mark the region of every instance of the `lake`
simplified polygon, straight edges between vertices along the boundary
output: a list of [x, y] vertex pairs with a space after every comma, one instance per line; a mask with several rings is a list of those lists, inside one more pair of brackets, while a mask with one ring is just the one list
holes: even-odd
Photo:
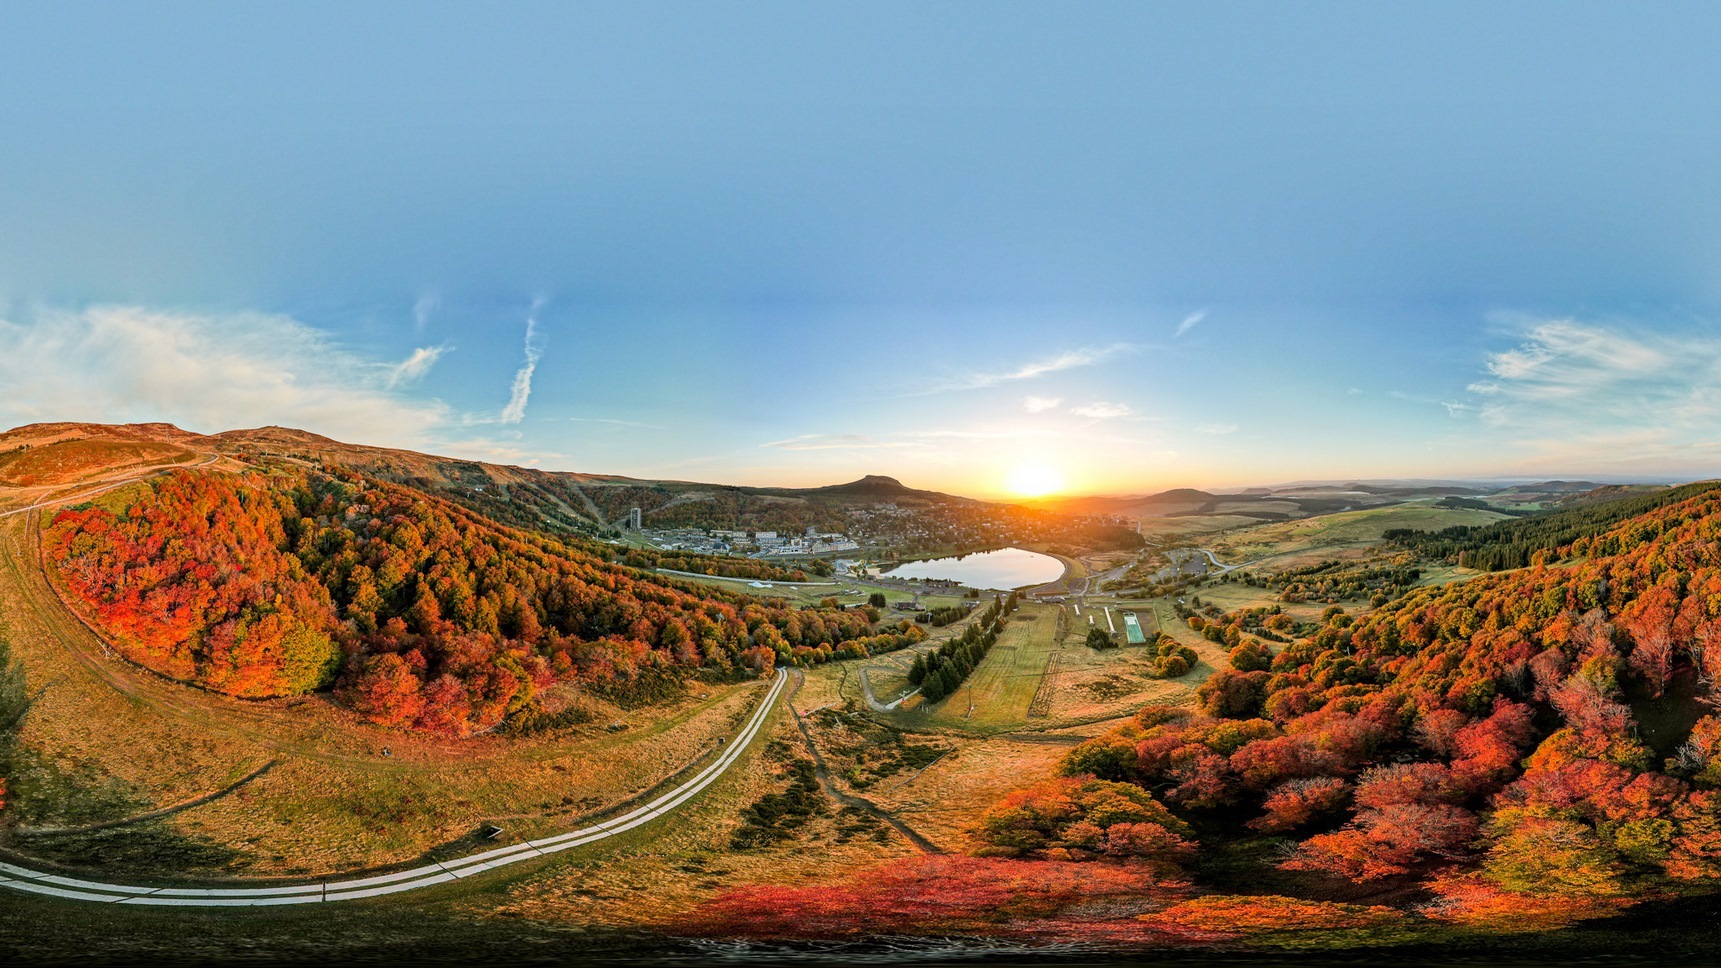
[[904, 563], [884, 573], [895, 578], [924, 578], [952, 580], [975, 588], [1008, 589], [1031, 585], [1040, 585], [1057, 580], [1065, 571], [1062, 562], [1050, 556], [1014, 548], [1005, 549], [959, 556]]

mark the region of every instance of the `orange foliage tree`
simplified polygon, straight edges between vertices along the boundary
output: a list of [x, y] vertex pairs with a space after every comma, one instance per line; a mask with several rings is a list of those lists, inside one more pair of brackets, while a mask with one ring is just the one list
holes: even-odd
[[533, 709], [541, 692], [558, 681], [578, 681], [596, 688], [623, 687], [693, 670], [763, 672], [779, 662], [804, 664], [889, 651], [922, 639], [924, 631], [907, 621], [877, 628], [861, 609], [788, 607], [648, 573], [604, 560], [584, 544], [506, 527], [426, 493], [344, 472], [249, 474], [180, 471], [160, 478], [124, 507], [87, 506], [59, 512], [46, 530], [45, 553], [62, 584], [128, 658], [162, 674], [236, 696], [292, 695], [333, 684], [338, 697], [375, 722], [458, 736], [489, 730], [516, 711]]

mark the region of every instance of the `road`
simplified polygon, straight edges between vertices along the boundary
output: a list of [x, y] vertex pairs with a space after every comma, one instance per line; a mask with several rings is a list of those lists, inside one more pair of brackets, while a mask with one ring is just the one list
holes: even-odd
[[877, 700], [871, 686], [867, 669], [862, 669], [860, 674], [865, 700], [869, 707], [876, 712], [892, 712], [904, 701], [920, 692], [919, 687], [901, 696], [889, 703], [882, 703]]
[[65, 497], [42, 500], [26, 507], [0, 512], [0, 518], [67, 503], [84, 500], [121, 486], [164, 474], [172, 470], [206, 466], [219, 459], [219, 455], [214, 455], [197, 465], [179, 465], [174, 467], [157, 469], [146, 473], [111, 482], [98, 488]]
[[1204, 548], [1196, 548], [1196, 550], [1206, 555], [1217, 574], [1221, 574], [1241, 568], [1251, 562], [1246, 562], [1233, 565], [1225, 565], [1220, 562], [1212, 551]]
[[[1102, 587], [1105, 582], [1112, 581], [1122, 577], [1133, 565], [1140, 561], [1139, 556], [1135, 561], [1129, 562], [1103, 573], [1092, 576], [1074, 596], [1085, 602], [1089, 587], [1096, 589]], [[1224, 574], [1257, 563], [1262, 559], [1230, 565], [1221, 563], [1213, 551], [1203, 548], [1175, 549], [1170, 554], [1175, 554], [1185, 550], [1193, 551], [1206, 556], [1212, 568], [1205, 574], [1212, 575]]]
[[726, 747], [722, 755], [698, 774], [648, 803], [616, 817], [568, 833], [502, 847], [446, 862], [436, 862], [409, 870], [352, 879], [319, 881], [300, 885], [245, 888], [197, 888], [126, 885], [62, 877], [0, 861], [0, 887], [75, 900], [138, 905], [212, 907], [280, 905], [331, 902], [399, 893], [470, 877], [491, 870], [607, 839], [665, 816], [719, 779], [738, 759], [763, 726], [790, 677], [781, 669], [748, 722]]

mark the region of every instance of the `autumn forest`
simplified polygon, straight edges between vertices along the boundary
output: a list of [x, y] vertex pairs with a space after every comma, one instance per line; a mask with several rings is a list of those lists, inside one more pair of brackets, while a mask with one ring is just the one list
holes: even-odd
[[764, 676], [778, 660], [807, 664], [886, 652], [920, 640], [924, 632], [909, 621], [881, 626], [876, 609], [789, 609], [690, 585], [600, 558], [595, 550], [485, 521], [464, 509], [397, 485], [312, 472], [237, 475], [174, 473], [149, 484], [129, 504], [61, 510], [48, 526], [44, 552], [58, 580], [111, 635], [120, 654], [162, 675], [239, 697], [283, 696], [332, 687], [339, 700], [373, 721], [456, 736], [492, 729], [510, 715], [538, 712], [544, 692], [565, 681], [624, 692], [636, 682], [699, 670], [721, 676]]

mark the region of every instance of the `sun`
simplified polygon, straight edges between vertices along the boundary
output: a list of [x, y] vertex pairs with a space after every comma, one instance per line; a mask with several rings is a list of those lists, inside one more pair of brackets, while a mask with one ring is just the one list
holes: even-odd
[[1010, 471], [1005, 483], [1007, 489], [1018, 496], [1027, 497], [1038, 497], [1048, 495], [1062, 490], [1065, 484], [1063, 475], [1055, 468], [1040, 463], [1024, 463], [1017, 466]]

